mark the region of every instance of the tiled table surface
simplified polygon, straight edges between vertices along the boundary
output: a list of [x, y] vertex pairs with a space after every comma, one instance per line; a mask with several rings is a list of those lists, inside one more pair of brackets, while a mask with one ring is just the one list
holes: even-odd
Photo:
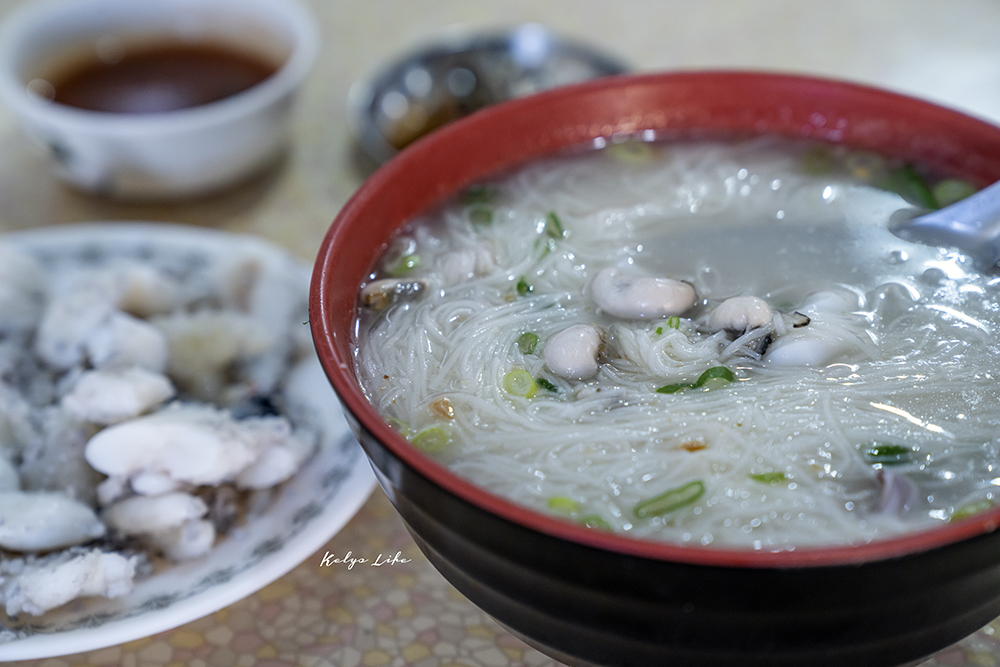
[[[455, 29], [508, 25], [522, 21], [540, 21], [571, 37], [590, 40], [642, 70], [721, 68], [784, 70], [851, 79], [930, 98], [1000, 123], [1000, 4], [993, 0], [766, 0], [747, 2], [743, 0], [625, 0], [613, 3], [593, 0], [313, 0], [324, 34], [324, 47], [316, 69], [306, 85], [296, 117], [294, 148], [280, 166], [257, 180], [211, 198], [170, 204], [124, 204], [90, 198], [65, 188], [50, 177], [40, 156], [18, 135], [8, 111], [0, 108], [0, 231], [91, 220], [167, 220], [261, 235], [311, 260], [330, 221], [371, 168], [354, 147], [346, 123], [345, 100], [350, 83], [400, 51]], [[189, 625], [150, 638], [99, 651], [21, 664], [43, 667], [92, 665], [253, 667], [387, 665], [501, 667], [557, 664], [511, 636], [450, 586], [420, 554], [383, 493], [378, 490], [342, 532], [293, 571], [251, 597]], [[925, 667], [1000, 666], [1000, 621], [930, 659]], [[349, 552], [370, 559], [399, 552], [408, 562], [376, 567], [323, 564], [325, 552], [341, 555]], [[0, 0], [1, 18], [24, 0]]]

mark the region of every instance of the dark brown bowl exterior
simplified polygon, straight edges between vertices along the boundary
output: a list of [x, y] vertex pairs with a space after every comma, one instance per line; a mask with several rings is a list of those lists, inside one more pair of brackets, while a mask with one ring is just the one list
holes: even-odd
[[385, 490], [430, 561], [469, 599], [532, 643], [566, 661], [604, 665], [739, 666], [890, 666], [916, 660], [959, 640], [1000, 615], [1000, 509], [924, 533], [859, 546], [772, 552], [681, 546], [640, 540], [593, 530], [546, 516], [484, 491], [449, 472], [394, 433], [366, 400], [355, 377], [351, 347], [357, 292], [396, 228], [442, 199], [494, 173], [563, 149], [651, 130], [661, 137], [735, 137], [765, 134], [819, 139], [929, 164], [983, 185], [1000, 179], [1000, 128], [912, 98], [851, 84], [804, 77], [758, 73], [710, 72], [615, 77], [562, 89], [488, 108], [433, 134], [405, 150], [364, 184], [336, 218], [320, 249], [311, 286], [311, 324], [321, 361]]

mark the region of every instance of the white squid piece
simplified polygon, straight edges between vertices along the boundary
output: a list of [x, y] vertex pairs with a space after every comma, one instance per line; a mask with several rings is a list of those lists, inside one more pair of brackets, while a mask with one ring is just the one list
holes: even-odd
[[34, 615], [40, 615], [51, 609], [57, 608], [76, 598], [99, 596], [113, 599], [128, 594], [132, 589], [137, 557], [125, 557], [116, 553], [107, 553], [94, 550], [66, 558], [65, 556], [36, 563], [28, 563], [16, 577], [0, 586], [0, 600], [4, 603], [7, 614], [13, 616], [22, 612]]
[[178, 527], [193, 519], [200, 519], [208, 513], [207, 505], [199, 498], [180, 491], [157, 496], [133, 496], [117, 502], [103, 510], [102, 517], [108, 526], [126, 535], [141, 535], [155, 533]]
[[[86, 460], [96, 470], [115, 478], [132, 478], [150, 472], [167, 476], [175, 481], [195, 485], [211, 485], [237, 480], [240, 474], [252, 466], [270, 447], [295, 446], [289, 442], [294, 438], [287, 420], [281, 417], [269, 417], [235, 420], [225, 411], [194, 407], [175, 407], [108, 427], [89, 440], [85, 449]], [[283, 481], [294, 471], [283, 471], [278, 481]]]
[[123, 534], [138, 536], [145, 542], [165, 553], [171, 560], [180, 561], [202, 556], [210, 550], [215, 541], [215, 529], [211, 522], [203, 519], [208, 512], [206, 504], [199, 498], [183, 492], [174, 492], [156, 496], [134, 496], [121, 500], [106, 508], [102, 515], [108, 526]]
[[70, 274], [53, 283], [49, 300], [38, 326], [36, 352], [47, 362], [57, 369], [69, 369], [88, 360], [96, 367], [115, 365], [135, 364], [159, 371], [164, 370], [168, 352], [165, 338], [152, 325], [122, 310], [144, 315], [175, 306], [178, 298], [176, 286], [152, 269], [129, 265], [106, 270]]
[[235, 480], [238, 487], [246, 489], [262, 489], [269, 488], [290, 478], [300, 467], [305, 460], [312, 452], [314, 448], [313, 443], [307, 443], [296, 437], [290, 437], [274, 442], [263, 450], [257, 460], [238, 474]]
[[276, 337], [264, 328], [260, 321], [244, 314], [232, 311], [200, 311], [195, 313], [179, 313], [169, 316], [152, 318], [151, 322], [166, 336], [169, 350], [168, 374], [175, 379], [181, 388], [207, 400], [216, 398], [224, 383], [223, 372], [238, 359], [265, 353], [278, 342]]
[[679, 315], [692, 307], [695, 301], [695, 292], [692, 285], [676, 279], [626, 275], [618, 268], [611, 267], [600, 270], [591, 285], [591, 296], [595, 304], [602, 310], [612, 316], [627, 319], [657, 319]]
[[22, 552], [45, 551], [82, 544], [105, 535], [106, 529], [91, 508], [63, 494], [54, 492], [32, 492], [6, 491], [0, 493], [0, 548]]
[[56, 369], [69, 369], [82, 363], [85, 357], [87, 340], [115, 311], [116, 296], [112, 285], [106, 280], [83, 281], [73, 289], [57, 291], [46, 306], [37, 330], [35, 346], [36, 354]]
[[61, 406], [78, 419], [104, 425], [115, 424], [143, 414], [174, 395], [174, 389], [167, 376], [139, 367], [127, 367], [84, 371], [72, 388], [61, 400]]
[[213, 545], [216, 534], [214, 525], [209, 520], [191, 520], [177, 527], [154, 533], [147, 537], [147, 541], [160, 550], [169, 558], [174, 561], [183, 561], [200, 557], [208, 553]]
[[547, 341], [542, 353], [543, 360], [552, 373], [563, 378], [573, 380], [584, 380], [594, 376], [599, 369], [598, 358], [603, 340], [600, 331], [592, 325], [574, 325], [554, 335]]
[[164, 372], [167, 367], [169, 349], [167, 339], [161, 331], [149, 323], [122, 312], [113, 312], [107, 319], [96, 327], [85, 340], [85, 351], [92, 365], [96, 368], [104, 368], [112, 366], [138, 366], [157, 372]]
[[[130, 487], [135, 493], [154, 496], [169, 493], [185, 487], [184, 483], [175, 480], [167, 475], [154, 471], [145, 471], [122, 481], [118, 496], [123, 495], [126, 490], [126, 486]], [[109, 477], [106, 481], [122, 479]], [[106, 502], [102, 501], [103, 505], [109, 504], [110, 500]]]
[[137, 263], [129, 262], [119, 267], [114, 271], [117, 288], [116, 304], [119, 309], [137, 317], [144, 318], [154, 315], [168, 313], [182, 306], [185, 296], [176, 282], [153, 267]]

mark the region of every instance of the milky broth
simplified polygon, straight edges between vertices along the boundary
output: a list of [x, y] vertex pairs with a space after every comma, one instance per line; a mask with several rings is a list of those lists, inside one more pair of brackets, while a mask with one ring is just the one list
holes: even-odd
[[[901, 166], [869, 155], [824, 148], [823, 169], [815, 168], [815, 147], [760, 140], [746, 143], [633, 144], [537, 163], [485, 185], [411, 223], [400, 233], [372, 278], [394, 277], [403, 285], [425, 279], [426, 288], [381, 310], [361, 307], [357, 356], [359, 379], [376, 408], [419, 447], [480, 486], [524, 504], [600, 529], [676, 542], [772, 549], [866, 542], [961, 518], [992, 505], [1000, 428], [996, 389], [999, 280], [979, 273], [957, 252], [903, 242], [885, 229], [892, 212], [911, 205], [886, 187]], [[677, 318], [622, 320], [595, 306], [592, 282], [600, 270], [613, 266], [626, 274], [676, 278], [695, 286], [696, 303]], [[714, 309], [731, 296], [756, 296], [784, 315], [761, 353], [706, 325]], [[596, 325], [603, 336], [598, 373], [584, 380], [560, 378], [545, 361], [547, 343], [559, 332], [578, 324]], [[798, 336], [805, 337], [834, 356], [806, 365], [781, 363], [778, 350]], [[537, 380], [535, 392], [512, 391], [506, 381], [515, 370]], [[706, 369], [721, 367], [733, 377], [690, 388]], [[803, 313], [810, 323], [797, 329], [788, 323]], [[535, 347], [523, 345], [525, 332], [538, 337]]]

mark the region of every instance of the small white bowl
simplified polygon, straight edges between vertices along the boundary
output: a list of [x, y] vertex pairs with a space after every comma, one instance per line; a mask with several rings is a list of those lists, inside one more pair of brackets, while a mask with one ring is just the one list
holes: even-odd
[[[0, 97], [15, 114], [28, 136], [50, 154], [56, 174], [68, 183], [86, 191], [122, 198], [167, 198], [200, 194], [234, 184], [273, 161], [287, 148], [293, 98], [315, 62], [320, 42], [318, 26], [311, 13], [296, 0], [158, 0], [149, 3], [132, 0], [60, 0], [28, 4], [12, 14], [0, 31]], [[160, 113], [132, 114], [91, 111], [52, 102], [31, 90], [28, 85], [42, 69], [69, 52], [95, 48], [109, 37], [128, 40], [148, 36], [219, 43], [268, 57], [282, 64], [272, 76], [244, 91], [209, 104]]]

